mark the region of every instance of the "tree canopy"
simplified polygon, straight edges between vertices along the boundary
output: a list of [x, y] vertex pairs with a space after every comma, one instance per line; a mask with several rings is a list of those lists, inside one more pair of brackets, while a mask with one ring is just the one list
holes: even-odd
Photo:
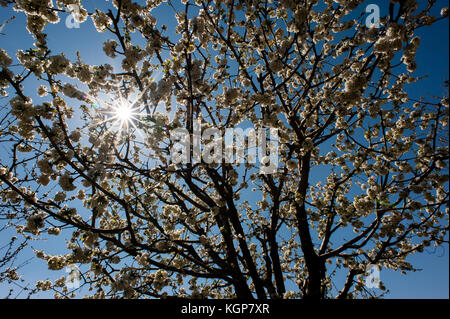
[[[189, 297], [196, 298], [349, 298], [373, 296], [364, 284], [372, 265], [404, 272], [415, 270], [406, 258], [429, 247], [448, 243], [448, 119], [449, 115], [448, 82], [442, 81], [441, 96], [421, 96], [407, 90], [409, 85], [425, 80], [414, 73], [417, 67], [416, 54], [421, 42], [416, 30], [448, 22], [448, 8], [440, 8], [440, 17], [430, 14], [441, 1], [390, 0], [389, 9], [368, 25], [365, 9], [369, 2], [354, 0], [215, 0], [148, 1], [113, 0], [109, 10], [91, 9], [81, 0], [1, 0], [0, 4], [14, 15], [26, 15], [27, 29], [34, 39], [32, 46], [12, 53], [0, 48], [0, 84], [3, 106], [0, 112], [0, 186], [2, 223], [14, 228], [18, 236], [26, 241], [51, 234], [67, 240], [67, 252], [56, 256], [40, 249], [34, 254], [47, 262], [49, 270], [60, 270], [70, 265], [80, 265], [82, 285], [91, 287], [88, 297], [101, 298]], [[92, 20], [97, 31], [108, 35], [108, 41], [90, 44], [97, 49], [96, 64], [87, 64], [80, 53], [49, 46], [51, 35], [46, 33], [49, 24], [61, 23], [61, 28], [83, 23]], [[54, 290], [56, 297], [71, 297], [63, 277], [53, 282], [43, 280], [36, 283], [36, 290]], [[167, 25], [157, 11], [164, 6], [177, 21]], [[341, 288], [334, 284], [338, 271], [346, 276]], [[9, 279], [18, 279], [14, 270], [7, 269]]]

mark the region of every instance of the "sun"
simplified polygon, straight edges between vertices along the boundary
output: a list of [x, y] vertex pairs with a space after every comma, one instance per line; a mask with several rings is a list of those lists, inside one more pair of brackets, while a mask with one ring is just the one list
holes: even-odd
[[133, 111], [129, 105], [125, 104], [122, 104], [117, 107], [116, 108], [114, 112], [118, 120], [125, 123], [129, 122], [133, 117]]
[[133, 122], [138, 121], [138, 109], [133, 107], [130, 103], [121, 99], [116, 105], [113, 105], [110, 113], [111, 115], [110, 121], [119, 125], [119, 129], [127, 129], [131, 126], [135, 127]]
[[111, 124], [110, 130], [115, 130], [122, 131], [126, 133], [130, 133], [130, 130], [135, 130], [139, 132], [138, 128], [145, 126], [148, 126], [148, 122], [142, 120], [143, 114], [140, 105], [140, 101], [145, 92], [147, 91], [148, 87], [147, 87], [131, 100], [122, 96], [120, 89], [117, 90], [118, 94], [110, 99], [109, 101], [104, 100], [86, 93], [84, 97], [84, 100], [91, 104], [92, 107], [104, 116], [103, 120], [95, 121], [93, 125], [99, 125], [105, 123]]

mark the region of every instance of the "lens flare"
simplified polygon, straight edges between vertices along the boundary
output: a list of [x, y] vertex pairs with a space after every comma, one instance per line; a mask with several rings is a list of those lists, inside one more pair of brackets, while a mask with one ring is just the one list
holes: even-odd
[[111, 125], [108, 129], [128, 134], [131, 130], [139, 132], [138, 127], [150, 126], [148, 121], [142, 120], [143, 116], [142, 105], [141, 99], [149, 87], [147, 87], [130, 100], [122, 96], [120, 89], [117, 90], [117, 95], [110, 99], [110, 102], [89, 94], [85, 94], [84, 99], [98, 114], [103, 116], [103, 120], [96, 121], [91, 125], [94, 126], [108, 123]]
[[115, 110], [116, 115], [117, 119], [124, 123], [126, 123], [130, 121], [133, 117], [133, 111], [130, 106], [126, 104], [121, 104], [123, 105], [119, 105]]

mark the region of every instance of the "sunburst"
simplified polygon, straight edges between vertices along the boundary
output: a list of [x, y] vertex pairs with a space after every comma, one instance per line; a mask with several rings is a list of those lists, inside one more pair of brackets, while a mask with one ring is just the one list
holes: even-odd
[[85, 99], [91, 102], [93, 106], [98, 107], [100, 112], [107, 115], [105, 119], [93, 125], [97, 125], [108, 122], [112, 125], [110, 129], [118, 129], [119, 132], [128, 132], [132, 127], [138, 131], [137, 123], [141, 123], [144, 125], [148, 124], [142, 121], [141, 122], [142, 111], [139, 106], [139, 101], [145, 92], [146, 90], [141, 91], [131, 102], [123, 97], [119, 88], [118, 91], [118, 98], [114, 101], [108, 102], [87, 94]]
[[114, 124], [119, 127], [119, 130], [125, 129], [126, 130], [132, 127], [136, 128], [135, 121], [139, 121], [139, 117], [140, 113], [139, 109], [132, 104], [125, 100], [120, 99], [117, 104], [111, 106], [110, 110], [105, 112], [112, 116], [107, 119]]

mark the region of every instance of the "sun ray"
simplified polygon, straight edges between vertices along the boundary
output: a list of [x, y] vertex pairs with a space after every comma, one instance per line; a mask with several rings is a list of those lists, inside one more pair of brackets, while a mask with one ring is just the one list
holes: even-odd
[[138, 123], [146, 127], [151, 127], [152, 125], [147, 121], [143, 121], [142, 118], [143, 113], [142, 106], [137, 106], [143, 96], [151, 85], [149, 85], [146, 87], [130, 100], [124, 98], [118, 85], [116, 89], [117, 95], [116, 100], [109, 102], [84, 92], [83, 91], [85, 101], [91, 104], [91, 106], [96, 108], [98, 112], [106, 116], [105, 118], [90, 125], [89, 128], [107, 123], [111, 123], [111, 127], [107, 129], [128, 134], [131, 132], [136, 132], [143, 139], [144, 135], [136, 124]]

